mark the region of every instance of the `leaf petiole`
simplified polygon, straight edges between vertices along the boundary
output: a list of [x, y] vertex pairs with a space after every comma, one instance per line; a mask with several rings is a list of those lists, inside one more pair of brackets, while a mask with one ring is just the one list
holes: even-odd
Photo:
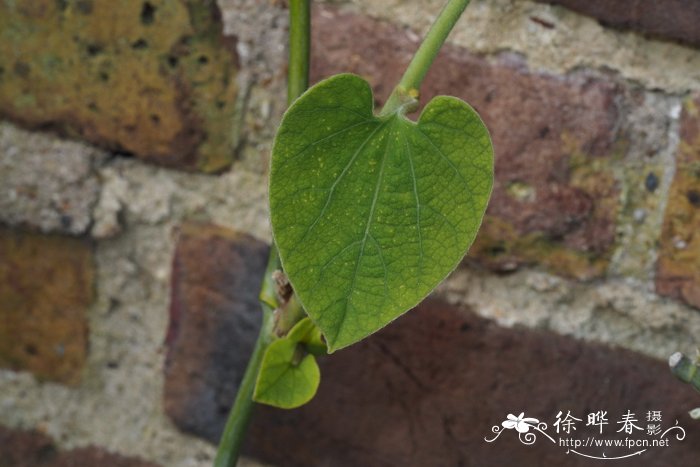
[[471, 0], [448, 0], [441, 11], [409, 64], [400, 81], [392, 93], [381, 111], [380, 115], [390, 114], [407, 105], [410, 106], [404, 110], [410, 111], [412, 103], [416, 101], [419, 95], [419, 89], [429, 69], [446, 39]]

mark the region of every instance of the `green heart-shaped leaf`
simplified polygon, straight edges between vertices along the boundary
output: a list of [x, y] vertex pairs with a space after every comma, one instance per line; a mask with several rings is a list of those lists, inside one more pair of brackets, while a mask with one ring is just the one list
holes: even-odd
[[312, 399], [316, 392], [320, 382], [320, 371], [314, 355], [306, 353], [306, 341], [313, 340], [316, 333], [314, 324], [305, 318], [293, 327], [287, 336], [272, 342], [265, 351], [256, 383], [253, 396], [254, 401], [281, 408], [289, 409], [299, 407]]
[[416, 124], [398, 112], [380, 116], [373, 115], [373, 97], [369, 85], [357, 75], [343, 74], [322, 81], [303, 94], [286, 112], [274, 142], [270, 178], [271, 221], [282, 264], [299, 299], [310, 317], [323, 333], [330, 352], [349, 345], [378, 330], [417, 304], [455, 268], [473, 241], [485, 211], [493, 183], [493, 151], [487, 129], [471, 106], [456, 98], [439, 96], [428, 103]]

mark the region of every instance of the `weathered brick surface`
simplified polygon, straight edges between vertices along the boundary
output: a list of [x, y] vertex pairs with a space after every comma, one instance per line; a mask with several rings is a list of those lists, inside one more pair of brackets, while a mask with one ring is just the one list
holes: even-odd
[[[615, 439], [620, 415], [631, 409], [644, 426], [647, 410], [662, 410], [665, 428], [677, 420], [687, 431], [687, 439], [668, 448], [644, 453], [644, 466], [695, 466], [700, 446], [691, 441], [700, 436], [700, 427], [686, 414], [697, 402], [697, 394], [671, 376], [665, 364], [630, 352], [581, 342], [544, 332], [502, 328], [465, 311], [431, 299], [363, 342], [321, 360], [322, 381], [316, 399], [298, 410], [286, 411], [258, 406], [248, 438], [246, 453], [261, 460], [284, 466], [403, 466], [508, 465], [515, 459], [523, 466], [559, 465], [576, 466], [591, 465], [588, 459], [565, 455], [566, 449], [555, 447], [541, 436], [534, 446], [522, 446], [513, 431], [505, 433], [492, 445], [484, 441], [509, 413], [531, 415], [551, 425], [559, 410], [568, 410], [581, 419], [590, 411], [607, 410], [610, 424], [604, 433]], [[212, 432], [211, 425], [221, 428], [226, 414], [211, 405], [180, 407], [184, 416], [175, 423], [216, 443], [220, 432]], [[232, 341], [219, 349], [225, 360], [201, 360], [197, 366], [224, 375], [242, 350]], [[191, 380], [191, 393], [231, 400], [233, 380], [208, 381], [207, 387]], [[215, 333], [200, 336], [202, 343], [217, 339]], [[623, 466], [643, 465], [635, 461], [616, 461]]]
[[166, 366], [165, 411], [184, 431], [196, 431], [212, 439], [216, 438], [222, 429], [257, 335], [261, 319], [261, 313], [257, 297], [268, 254], [268, 246], [252, 237], [212, 225], [186, 224], [182, 228], [175, 252], [171, 285], [170, 323], [167, 340], [168, 350]]
[[536, 0], [545, 3], [562, 5], [573, 10], [596, 18], [604, 25], [625, 29], [630, 29], [641, 33], [682, 42], [696, 46], [700, 46], [700, 3], [694, 0], [657, 0], [653, 1], [645, 0]]
[[678, 149], [676, 171], [669, 195], [666, 209], [657, 269], [656, 288], [658, 293], [680, 299], [700, 309], [700, 132], [700, 95], [686, 100], [681, 119], [681, 139]]
[[[427, 75], [422, 98], [424, 104], [436, 94], [450, 94], [464, 99], [479, 111], [492, 134], [496, 155], [496, 173], [494, 190], [486, 218], [470, 256], [496, 270], [511, 270], [522, 264], [541, 263], [560, 273], [581, 278], [591, 278], [604, 273], [613, 244], [619, 194], [609, 166], [613, 156], [622, 150], [623, 145], [616, 131], [618, 116], [617, 100], [624, 98], [624, 92], [613, 82], [584, 74], [560, 77], [530, 72], [518, 58], [506, 56], [490, 60], [447, 46]], [[339, 72], [354, 72], [367, 77], [375, 90], [378, 102], [382, 102], [399, 79], [416, 46], [396, 26], [326, 7], [317, 9], [314, 18], [312, 77], [317, 80]], [[369, 50], [371, 59], [365, 60]]]
[[29, 370], [39, 378], [70, 384], [78, 383], [86, 357], [88, 332], [87, 310], [93, 299], [93, 251], [90, 243], [81, 239], [36, 234], [0, 229], [0, 366], [17, 370]]
[[0, 40], [4, 45], [0, 50], [0, 114], [32, 128], [53, 128], [113, 150], [125, 151], [160, 164], [216, 172], [231, 163], [234, 141], [232, 132], [236, 91], [236, 69], [234, 48], [223, 38], [218, 8], [214, 1], [192, 1], [132, 0], [116, 2], [105, 0], [65, 1], [42, 0], [29, 2], [3, 2], [0, 6]]
[[100, 448], [92, 447], [83, 448], [66, 451], [59, 451], [50, 438], [36, 431], [21, 431], [0, 427], [0, 467], [157, 467], [157, 465], [133, 458], [128, 458], [118, 455], [109, 453]]

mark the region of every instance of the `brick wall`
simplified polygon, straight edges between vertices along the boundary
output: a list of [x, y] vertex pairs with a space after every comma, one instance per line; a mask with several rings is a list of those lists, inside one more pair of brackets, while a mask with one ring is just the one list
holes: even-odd
[[[496, 179], [492, 201], [477, 241], [461, 265], [424, 304], [368, 340], [321, 361], [322, 381], [317, 399], [298, 411], [257, 410], [247, 444], [245, 465], [504, 465], [516, 457], [522, 465], [589, 465], [543, 446], [488, 445], [482, 440], [505, 413], [526, 410], [546, 416], [564, 405], [574, 413], [605, 405], [611, 412], [657, 410], [687, 428], [687, 439], [675, 447], [645, 455], [646, 466], [696, 466], [700, 428], [686, 413], [698, 404], [697, 394], [671, 376], [664, 361], [676, 349], [692, 354], [700, 341], [700, 130], [700, 12], [695, 1], [575, 1], [473, 0], [426, 79], [422, 98], [451, 93], [472, 103], [490, 127], [496, 152]], [[190, 1], [180, 0], [114, 1], [7, 2], [0, 10], [0, 156], [0, 466], [209, 466], [259, 324], [256, 296], [270, 237], [266, 197], [266, 176], [271, 139], [284, 108], [287, 17], [284, 2], [248, 0]], [[312, 81], [339, 72], [353, 72], [369, 79], [381, 104], [403, 71], [442, 0], [355, 0], [316, 2], [313, 14]]]

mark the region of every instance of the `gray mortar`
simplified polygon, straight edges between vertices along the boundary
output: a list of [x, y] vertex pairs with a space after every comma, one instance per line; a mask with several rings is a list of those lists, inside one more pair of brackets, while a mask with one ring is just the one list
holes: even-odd
[[481, 316], [491, 319], [506, 327], [520, 325], [532, 328], [544, 329], [582, 339], [624, 347], [664, 361], [675, 351], [695, 352], [700, 334], [700, 313], [675, 301], [661, 298], [648, 291], [647, 284], [630, 278], [613, 280], [600, 284], [583, 284], [570, 281], [538, 271], [521, 271], [503, 277], [466, 268], [456, 270], [439, 288], [437, 293], [453, 303], [466, 304]]
[[80, 234], [87, 232], [91, 222], [91, 211], [99, 194], [99, 182], [94, 169], [107, 159], [107, 153], [83, 143], [58, 139], [49, 135], [24, 131], [8, 123], [0, 123], [0, 222], [13, 226], [22, 226], [49, 232]]
[[248, 130], [243, 132], [244, 143], [238, 152], [239, 166], [254, 172], [262, 174], [267, 172], [270, 151], [275, 130], [286, 107], [286, 74], [288, 18], [286, 9], [282, 7], [282, 2], [262, 2], [255, 0], [219, 0], [224, 24], [224, 33], [237, 37], [237, 49], [241, 65], [241, 72], [238, 77], [242, 97], [243, 109], [241, 125]]
[[[72, 234], [89, 230], [96, 239], [97, 299], [90, 311], [90, 352], [82, 386], [73, 389], [50, 383], [38, 383], [31, 374], [0, 371], [0, 423], [7, 426], [46, 431], [63, 449], [91, 444], [174, 467], [210, 467], [215, 447], [179, 431], [162, 412], [164, 338], [168, 324], [169, 278], [177, 227], [184, 219], [209, 221], [270, 240], [266, 195], [266, 170], [273, 131], [285, 106], [284, 76], [286, 12], [277, 4], [247, 0], [220, 0], [227, 33], [237, 34], [244, 72], [240, 77], [246, 98], [241, 106], [244, 140], [232, 171], [219, 176], [188, 174], [149, 166], [133, 159], [105, 159], [101, 152], [74, 142], [80, 156], [60, 163], [81, 176], [73, 179], [59, 171], [43, 169], [66, 155], [62, 140], [27, 133], [27, 138], [44, 138], [50, 149], [39, 162], [30, 149], [20, 150], [26, 170], [11, 164], [9, 170], [21, 170], [28, 183], [45, 184], [63, 194], [75, 189], [87, 204], [79, 209]], [[643, 231], [622, 227], [620, 244], [611, 267], [614, 278], [604, 283], [581, 284], [530, 269], [503, 276], [462, 266], [435, 292], [452, 302], [468, 304], [480, 315], [504, 325], [540, 328], [584, 339], [623, 346], [663, 360], [675, 350], [693, 353], [700, 330], [700, 313], [671, 300], [662, 299], [650, 292], [649, 281], [655, 257], [645, 249], [657, 235], [673, 170], [673, 155], [677, 142], [678, 99], [646, 91], [643, 104], [622, 130], [633, 137], [627, 156], [617, 163], [616, 176], [624, 186], [622, 224], [644, 221]], [[634, 34], [604, 30], [593, 20], [557, 8], [524, 1], [474, 0], [452, 40], [477, 52], [496, 53], [507, 50], [523, 54], [531, 67], [561, 73], [584, 67], [610, 68], [650, 89], [658, 87], [672, 93], [700, 88], [700, 52], [688, 48], [644, 39]], [[357, 0], [348, 6], [424, 30], [442, 1]], [[0, 198], [1, 216], [33, 216], [19, 221], [52, 229], [53, 214]], [[659, 169], [660, 184], [653, 198], [643, 194], [630, 172]], [[7, 178], [0, 170], [0, 196], [4, 197], [15, 176]], [[550, 32], [528, 19], [533, 14], [556, 25]], [[653, 148], [656, 154], [649, 160], [641, 148]], [[639, 209], [647, 209], [643, 217], [633, 215]], [[92, 190], [90, 179], [102, 183]], [[3, 125], [0, 131], [19, 131]]]

